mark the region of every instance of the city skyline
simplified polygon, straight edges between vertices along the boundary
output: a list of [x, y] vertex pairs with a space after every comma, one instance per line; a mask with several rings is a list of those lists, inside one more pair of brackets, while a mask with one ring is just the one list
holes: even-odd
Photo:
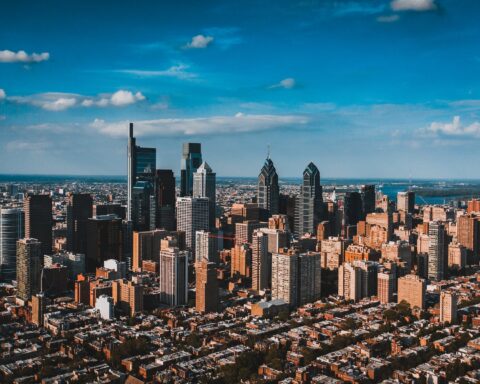
[[125, 155], [129, 121], [134, 122], [139, 145], [157, 148], [157, 168], [172, 169], [179, 175], [182, 142], [202, 142], [204, 158], [220, 176], [257, 176], [270, 146], [279, 177], [297, 177], [311, 160], [318, 166], [323, 177], [388, 178], [394, 174], [402, 178], [477, 178], [474, 169], [467, 166], [478, 161], [477, 147], [480, 134], [479, 60], [476, 49], [479, 34], [475, 19], [480, 3], [473, 1], [432, 0], [271, 2], [234, 4], [187, 1], [182, 5], [144, 1], [144, 6], [136, 8], [128, 1], [94, 3], [89, 1], [64, 3], [52, 0], [40, 5], [26, 1], [5, 4], [0, 20], [0, 121], [0, 173], [95, 175], [126, 175]]

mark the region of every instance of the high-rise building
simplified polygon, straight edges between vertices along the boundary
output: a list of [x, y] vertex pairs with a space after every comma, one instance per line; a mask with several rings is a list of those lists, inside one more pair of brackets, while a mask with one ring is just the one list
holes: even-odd
[[98, 310], [100, 317], [105, 320], [113, 320], [114, 318], [114, 301], [112, 297], [105, 295], [101, 295], [101, 296], [97, 298], [95, 305], [95, 309]]
[[62, 252], [51, 255], [44, 255], [43, 259], [44, 261], [44, 267], [50, 267], [56, 264], [62, 265], [66, 267], [68, 271], [68, 276], [71, 281], [76, 281], [77, 275], [85, 273], [85, 254], [76, 254], [68, 252]]
[[235, 247], [231, 249], [231, 276], [238, 276], [247, 278], [251, 278], [252, 258], [252, 251], [251, 247], [247, 244], [240, 245], [235, 245]]
[[98, 204], [94, 205], [93, 209], [93, 213], [91, 217], [96, 216], [115, 214], [116, 215], [122, 219], [126, 219], [126, 207], [120, 204], [114, 203], [109, 203], [105, 204]]
[[299, 280], [298, 287], [298, 306], [317, 301], [321, 298], [321, 257], [319, 252], [307, 252], [305, 253], [300, 253], [298, 257], [298, 276]]
[[38, 326], [43, 326], [44, 320], [44, 316], [46, 305], [46, 299], [43, 293], [39, 293], [34, 295], [33, 295], [31, 299], [32, 307], [32, 323], [37, 325]]
[[177, 231], [185, 231], [185, 240], [187, 249], [195, 253], [195, 241], [196, 232], [202, 230], [209, 231], [209, 216], [210, 204], [208, 198], [200, 197], [195, 198], [193, 197], [179, 197], [176, 202], [177, 210]]
[[395, 282], [395, 275], [389, 271], [385, 270], [378, 273], [377, 278], [377, 295], [379, 299], [382, 304], [386, 304], [392, 302], [393, 302], [393, 298]]
[[196, 232], [196, 243], [195, 258], [198, 263], [204, 260], [216, 263], [217, 261], [217, 240], [215, 236], [211, 233], [203, 230]]
[[466, 248], [467, 252], [467, 264], [478, 264], [480, 253], [480, 216], [473, 214], [460, 215], [457, 219], [457, 238], [458, 242]]
[[159, 254], [161, 246], [161, 240], [167, 236], [167, 232], [163, 230], [155, 230], [151, 231], [133, 232], [133, 251], [132, 270], [137, 271], [141, 269], [143, 260], [151, 260], [158, 261]]
[[53, 296], [57, 297], [63, 295], [68, 289], [68, 269], [66, 266], [59, 264], [53, 264], [43, 268], [42, 272], [41, 291], [47, 296]]
[[292, 307], [296, 307], [298, 304], [298, 253], [290, 249], [287, 253], [272, 253], [272, 299], [281, 299]]
[[[145, 148], [136, 145], [136, 139], [133, 135], [133, 123], [130, 123], [129, 128], [128, 151], [128, 167], [127, 206], [127, 220], [132, 222], [135, 217], [137, 218], [140, 216], [134, 212], [134, 204], [133, 200], [134, 196], [134, 188], [137, 182], [140, 181], [149, 182], [153, 187], [156, 167], [156, 148]], [[148, 190], [154, 195], [152, 186], [152, 188]], [[134, 229], [136, 229], [136, 223], [134, 223]]]
[[50, 195], [44, 194], [42, 195], [28, 195], [24, 200], [25, 226], [25, 237], [37, 239], [41, 244], [42, 250], [42, 254], [52, 254], [52, 242], [53, 238], [52, 231], [53, 222], [52, 213], [52, 201]]
[[343, 214], [344, 214], [343, 223], [344, 227], [355, 225], [362, 219], [363, 212], [362, 211], [362, 200], [360, 192], [346, 192], [344, 197]]
[[133, 230], [142, 231], [154, 230], [156, 227], [156, 214], [157, 214], [155, 197], [154, 184], [149, 180], [138, 180], [135, 184], [132, 191], [132, 210], [131, 214]]
[[214, 312], [218, 311], [219, 302], [218, 283], [216, 273], [216, 264], [204, 259], [203, 260], [195, 264], [196, 274], [196, 310], [200, 312]]
[[300, 188], [300, 195], [296, 201], [297, 205], [296, 214], [295, 231], [298, 236], [302, 236], [307, 233], [316, 234], [317, 226], [321, 219], [322, 213], [323, 198], [322, 197], [322, 188], [320, 182], [320, 173], [317, 167], [311, 161], [303, 172], [303, 182]]
[[283, 231], [290, 232], [290, 228], [288, 216], [285, 214], [280, 214], [276, 215], [273, 215], [269, 218], [268, 223], [268, 228], [271, 229], [281, 230]]
[[398, 303], [404, 301], [410, 304], [411, 309], [416, 307], [421, 309], [425, 309], [425, 303], [426, 281], [417, 275], [410, 274], [405, 276], [398, 279]]
[[320, 246], [321, 260], [322, 268], [333, 270], [338, 269], [344, 260], [345, 247], [350, 243], [338, 237], [333, 237], [331, 236], [327, 239], [321, 241]]
[[257, 202], [259, 207], [269, 212], [270, 215], [279, 214], [279, 191], [278, 176], [272, 160], [268, 155], [258, 177]]
[[43, 260], [42, 245], [37, 239], [29, 238], [25, 238], [17, 241], [17, 297], [25, 301], [30, 300], [32, 296], [40, 292], [41, 286], [41, 273], [43, 265]]
[[266, 289], [270, 287], [270, 281], [269, 279], [271, 262], [268, 261], [270, 256], [268, 250], [268, 235], [260, 230], [256, 230], [253, 235], [252, 242], [252, 289], [258, 292]]
[[67, 201], [67, 250], [74, 253], [81, 253], [85, 254], [87, 245], [87, 220], [93, 216], [93, 200], [91, 194], [81, 194], [73, 193], [68, 196]]
[[415, 205], [415, 192], [411, 191], [406, 191], [404, 192], [398, 192], [397, 195], [397, 210], [412, 214], [414, 213]]
[[248, 220], [241, 223], [235, 223], [235, 244], [238, 245], [244, 244], [248, 244], [252, 243], [252, 237], [255, 230], [262, 228], [267, 228], [267, 223], [254, 220]]
[[355, 302], [359, 301], [362, 297], [361, 295], [362, 291], [361, 286], [361, 269], [358, 267], [350, 263], [344, 263], [338, 267], [338, 295], [342, 297], [346, 300], [350, 300]]
[[173, 171], [168, 169], [157, 169], [155, 176], [156, 206], [156, 222], [157, 228], [160, 228], [168, 230], [175, 230], [175, 203], [176, 199], [175, 180]]
[[446, 249], [445, 244], [445, 229], [444, 225], [436, 221], [434, 221], [429, 223], [429, 241], [428, 264], [428, 277], [430, 280], [439, 281], [445, 278], [445, 272], [446, 260], [445, 253]]
[[457, 296], [455, 292], [442, 291], [440, 295], [440, 323], [447, 323], [452, 324], [456, 323], [457, 319]]
[[180, 195], [181, 197], [188, 196], [192, 196], [193, 192], [193, 175], [202, 164], [201, 143], [183, 143], [182, 151], [181, 168], [181, 176]]
[[123, 260], [123, 254], [122, 225], [122, 220], [115, 215], [104, 215], [88, 219], [87, 226], [87, 241], [86, 264], [86, 272], [95, 272], [95, 268], [103, 266], [103, 261], [110, 259]]
[[0, 281], [8, 281], [15, 280], [16, 276], [16, 245], [18, 240], [24, 237], [24, 216], [22, 208], [16, 208], [0, 207]]
[[121, 309], [125, 314], [132, 316], [136, 313], [143, 311], [143, 285], [137, 284], [131, 281], [128, 281], [123, 279], [119, 279], [112, 282], [112, 294], [113, 300], [115, 305]]
[[211, 231], [215, 228], [216, 206], [216, 175], [208, 164], [204, 161], [193, 175], [193, 197], [205, 197], [209, 199], [210, 208], [209, 212], [210, 226]]
[[180, 251], [177, 247], [161, 250], [160, 255], [160, 301], [171, 306], [187, 305], [188, 300], [188, 257], [189, 253], [186, 251]]
[[451, 241], [448, 246], [448, 267], [451, 268], [461, 269], [466, 266], [467, 256], [467, 252], [465, 247], [456, 241]]
[[480, 213], [480, 199], [473, 199], [467, 202], [467, 213], [471, 213], [476, 212]]
[[370, 184], [366, 185], [362, 185], [361, 188], [362, 208], [363, 216], [364, 218], [367, 214], [375, 212], [376, 198], [376, 194], [375, 185], [373, 184]]

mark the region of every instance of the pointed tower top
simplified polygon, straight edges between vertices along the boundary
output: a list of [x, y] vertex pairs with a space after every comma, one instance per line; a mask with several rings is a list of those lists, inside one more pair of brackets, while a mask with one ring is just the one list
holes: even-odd
[[129, 127], [129, 137], [132, 138], [133, 136], [133, 124], [134, 123], [130, 122]]

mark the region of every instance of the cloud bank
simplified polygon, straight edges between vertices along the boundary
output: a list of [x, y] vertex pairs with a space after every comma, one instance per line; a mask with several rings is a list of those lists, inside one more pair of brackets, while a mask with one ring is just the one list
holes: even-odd
[[436, 10], [437, 8], [434, 0], [395, 0], [391, 2], [391, 6], [392, 10], [397, 11], [427, 11]]
[[2, 50], [0, 53], [0, 62], [5, 63], [13, 63], [17, 62], [26, 63], [36, 63], [48, 60], [50, 58], [50, 54], [46, 52], [42, 53], [35, 53], [29, 54], [22, 50], [16, 52], [8, 50]]
[[192, 38], [190, 42], [185, 45], [185, 48], [200, 49], [206, 48], [209, 44], [213, 42], [214, 38], [211, 36], [206, 36], [202, 34], [200, 34], [193, 37]]

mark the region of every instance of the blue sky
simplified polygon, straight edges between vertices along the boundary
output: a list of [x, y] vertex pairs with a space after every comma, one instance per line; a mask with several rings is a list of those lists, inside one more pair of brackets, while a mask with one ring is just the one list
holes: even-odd
[[268, 145], [280, 176], [299, 176], [310, 160], [316, 163], [324, 177], [480, 178], [480, 29], [478, 25], [480, 2], [473, 0], [361, 0], [191, 1], [4, 1], [0, 14], [0, 173], [83, 174], [125, 174], [127, 121], [134, 121], [139, 144], [157, 147], [158, 167], [179, 170], [182, 141], [201, 141], [205, 159], [220, 176], [255, 176], [263, 164]]

